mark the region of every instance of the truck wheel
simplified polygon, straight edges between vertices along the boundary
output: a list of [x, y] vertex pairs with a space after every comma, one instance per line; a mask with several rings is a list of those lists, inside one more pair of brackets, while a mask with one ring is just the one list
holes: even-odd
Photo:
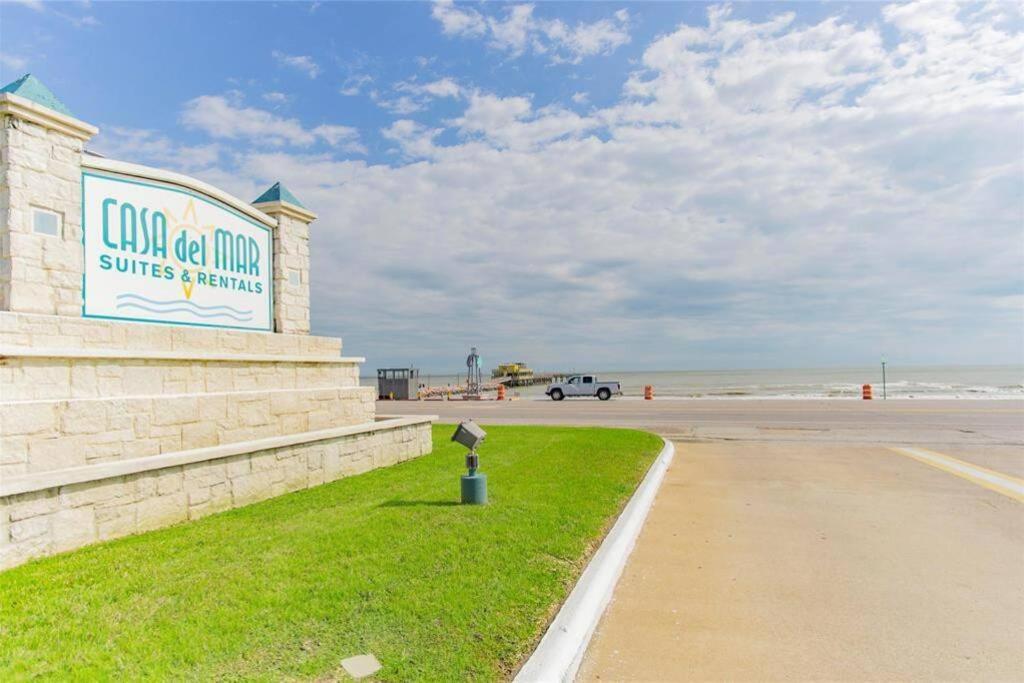
[[555, 401], [561, 401], [564, 397], [563, 392], [559, 389], [555, 389], [550, 394], [551, 398]]
[[597, 393], [598, 398], [603, 401], [609, 400], [611, 396], [610, 390], [606, 388], [600, 388]]

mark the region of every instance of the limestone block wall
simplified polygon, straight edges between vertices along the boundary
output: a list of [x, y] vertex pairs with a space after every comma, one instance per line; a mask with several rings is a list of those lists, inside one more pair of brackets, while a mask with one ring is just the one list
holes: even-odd
[[377, 419], [374, 387], [359, 387], [358, 368], [362, 359], [340, 357], [341, 341], [298, 335], [171, 327], [3, 311], [0, 315], [0, 567], [9, 567], [34, 557], [183, 520], [400, 461], [430, 451], [430, 418]]
[[267, 448], [228, 457], [0, 497], [0, 569], [14, 566], [32, 558], [72, 549], [97, 541], [111, 539], [200, 517], [396, 463], [431, 452], [431, 436], [429, 420], [395, 420], [397, 426], [277, 448]]
[[257, 356], [215, 360], [193, 359], [185, 357], [163, 359], [143, 356], [79, 357], [68, 356], [72, 351], [43, 351], [54, 355], [47, 357], [21, 355], [30, 351], [0, 348], [0, 398], [4, 401], [164, 395], [195, 393], [309, 388], [349, 387], [358, 386], [358, 360], [339, 358], [335, 361], [311, 362]]
[[[310, 274], [309, 227], [307, 223], [291, 215], [283, 214], [279, 218], [278, 229], [275, 234], [275, 253], [277, 257], [275, 261], [275, 330], [285, 333], [308, 333], [310, 326], [309, 278]], [[297, 277], [298, 282], [293, 282], [293, 277]]]
[[309, 333], [310, 328], [310, 274], [309, 223], [314, 215], [304, 213], [301, 208], [281, 202], [254, 205], [278, 221], [274, 236], [274, 330], [280, 333], [293, 334]]
[[9, 310], [10, 306], [10, 293], [13, 270], [10, 245], [10, 187], [8, 181], [8, 158], [7, 129], [6, 120], [1, 120], [0, 125], [0, 311]]
[[185, 450], [373, 422], [375, 393], [371, 387], [350, 387], [344, 388], [302, 389], [173, 395], [162, 397], [103, 398], [53, 401], [16, 401], [0, 403], [0, 477], [51, 471], [110, 461], [144, 457]]
[[[82, 305], [81, 276], [83, 259], [81, 225], [81, 161], [83, 150], [82, 138], [21, 118], [4, 115], [0, 132], [0, 229], [0, 309], [66, 315], [80, 315]], [[54, 236], [34, 233], [31, 214], [33, 206], [58, 213], [62, 223], [61, 235]]]
[[319, 357], [340, 356], [342, 349], [341, 338], [315, 336], [304, 334], [272, 334], [234, 330], [159, 325], [62, 316], [29, 314], [0, 310], [0, 347], [112, 350], [186, 351], [198, 354], [211, 352], [293, 356], [309, 355]]

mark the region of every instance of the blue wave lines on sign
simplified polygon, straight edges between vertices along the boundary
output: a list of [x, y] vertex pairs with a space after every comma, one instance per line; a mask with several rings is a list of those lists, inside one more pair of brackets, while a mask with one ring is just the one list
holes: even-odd
[[239, 309], [224, 305], [203, 306], [186, 299], [177, 299], [160, 301], [147, 298], [138, 294], [124, 293], [117, 296], [117, 308], [130, 308], [142, 310], [154, 313], [168, 313], [179, 312], [188, 313], [200, 318], [215, 318], [222, 317], [244, 322], [252, 320], [252, 310]]

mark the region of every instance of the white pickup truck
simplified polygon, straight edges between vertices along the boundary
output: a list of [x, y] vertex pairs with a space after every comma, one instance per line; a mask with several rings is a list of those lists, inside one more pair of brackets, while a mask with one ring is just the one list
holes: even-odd
[[554, 383], [547, 387], [545, 394], [555, 401], [559, 401], [567, 397], [596, 397], [603, 401], [610, 399], [613, 394], [620, 395], [621, 391], [619, 382], [600, 382], [594, 375], [578, 375], [569, 377], [567, 381]]

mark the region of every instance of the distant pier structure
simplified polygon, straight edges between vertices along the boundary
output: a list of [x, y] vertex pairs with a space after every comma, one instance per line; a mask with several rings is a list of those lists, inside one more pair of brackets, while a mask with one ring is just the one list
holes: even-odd
[[378, 400], [411, 400], [464, 399], [477, 400], [485, 398], [486, 393], [495, 392], [502, 386], [509, 388], [543, 385], [567, 379], [572, 373], [560, 372], [535, 372], [523, 362], [503, 363], [492, 370], [490, 380], [483, 380], [482, 359], [474, 346], [466, 358], [466, 370], [465, 383], [460, 382], [457, 376], [455, 384], [447, 383], [442, 386], [426, 386], [420, 383], [419, 369], [413, 368], [378, 368]]
[[499, 384], [510, 387], [530, 386], [540, 384], [546, 384], [565, 379], [567, 375], [563, 373], [535, 373], [524, 361], [499, 364], [492, 372], [492, 384]]
[[532, 373], [529, 377], [515, 376], [507, 376], [493, 377], [491, 384], [495, 386], [501, 384], [507, 387], [515, 387], [530, 386], [542, 384], [549, 384], [553, 382], [564, 381], [570, 375], [567, 373], [556, 372], [554, 373]]

